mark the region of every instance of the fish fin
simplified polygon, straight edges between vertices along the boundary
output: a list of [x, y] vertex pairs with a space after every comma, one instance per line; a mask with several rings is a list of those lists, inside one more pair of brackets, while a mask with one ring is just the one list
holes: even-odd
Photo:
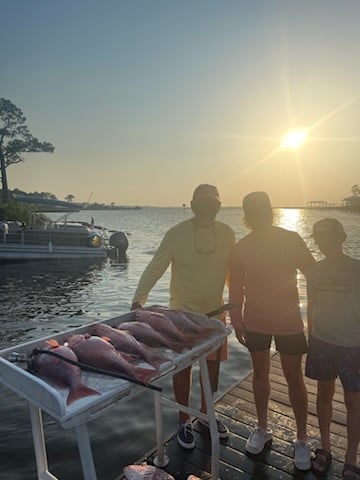
[[71, 404], [75, 401], [81, 398], [92, 395], [101, 395], [101, 393], [96, 390], [86, 386], [82, 384], [77, 387], [77, 388], [70, 390], [67, 400], [67, 405]]
[[54, 339], [49, 339], [51, 340], [46, 340], [46, 342], [51, 348], [55, 348], [60, 346], [60, 345], [58, 341]]
[[134, 361], [139, 359], [140, 357], [138, 355], [134, 355], [126, 352], [120, 351], [122, 350], [117, 350], [117, 351], [126, 361], [130, 363], [134, 363]]

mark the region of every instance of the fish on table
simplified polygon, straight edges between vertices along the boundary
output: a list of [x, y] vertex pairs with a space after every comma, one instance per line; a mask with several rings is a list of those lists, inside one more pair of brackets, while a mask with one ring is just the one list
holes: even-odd
[[[158, 305], [153, 305], [144, 309], [150, 311], [163, 314], [166, 317], [180, 330], [184, 333], [191, 334], [198, 334], [202, 335], [213, 331], [213, 328], [209, 328], [206, 322], [202, 325], [193, 321], [183, 310], [166, 307]], [[207, 322], [209, 319], [204, 315], [202, 315]]]
[[[69, 388], [69, 392], [67, 397], [66, 404], [69, 405], [81, 398], [92, 395], [100, 395], [101, 393], [85, 385], [82, 380], [82, 373], [80, 367], [71, 364], [55, 356], [44, 353], [39, 353], [33, 356], [33, 368], [36, 375], [46, 380], [55, 386], [61, 388]], [[55, 340], [48, 340], [42, 350], [50, 351], [62, 356], [66, 359], [77, 362], [78, 359], [75, 353], [67, 346], [61, 345]]]
[[150, 380], [158, 376], [159, 371], [153, 368], [147, 369], [133, 365], [126, 358], [126, 357], [105, 339], [97, 336], [86, 334], [75, 334], [68, 338], [67, 342], [70, 347], [76, 354], [80, 362], [93, 367], [111, 372], [125, 375], [125, 376], [139, 380], [144, 383], [149, 383]]
[[107, 337], [115, 348], [120, 351], [140, 358], [154, 367], [158, 369], [160, 365], [169, 360], [163, 356], [155, 354], [147, 347], [135, 338], [129, 331], [117, 329], [102, 323], [97, 323], [89, 327], [89, 334], [101, 337]]
[[142, 309], [137, 309], [135, 312], [135, 316], [137, 321], [143, 322], [148, 324], [163, 335], [175, 341], [180, 342], [186, 347], [191, 348], [199, 340], [198, 336], [186, 334], [181, 331], [175, 326], [171, 320], [161, 313], [151, 312], [150, 310]]
[[160, 348], [164, 347], [168, 349], [173, 350], [176, 352], [181, 352], [185, 347], [179, 342], [174, 341], [166, 337], [159, 332], [155, 330], [152, 326], [146, 323], [137, 321], [127, 321], [119, 324], [116, 328], [120, 330], [124, 330], [129, 332], [139, 341], [145, 344], [150, 347]]

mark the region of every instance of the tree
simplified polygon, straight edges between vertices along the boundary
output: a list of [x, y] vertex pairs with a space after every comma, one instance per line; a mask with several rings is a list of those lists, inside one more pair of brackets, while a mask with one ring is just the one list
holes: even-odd
[[351, 190], [353, 195], [355, 196], [359, 196], [360, 194], [360, 186], [356, 184], [352, 186]]
[[13, 195], [18, 195], [30, 197], [41, 197], [46, 199], [50, 199], [57, 200], [57, 198], [53, 193], [47, 192], [36, 192], [38, 191], [32, 192], [26, 192], [16, 188], [13, 189], [8, 191]]
[[41, 142], [31, 134], [27, 126], [25, 125], [26, 119], [21, 110], [9, 100], [0, 97], [0, 167], [2, 186], [3, 200], [4, 204], [9, 202], [9, 194], [6, 169], [9, 165], [19, 163], [25, 160], [22, 154], [27, 153], [46, 152], [50, 153], [54, 152], [54, 147], [51, 143], [45, 142]]
[[71, 202], [75, 199], [75, 196], [71, 194], [68, 194], [65, 198], [66, 201]]

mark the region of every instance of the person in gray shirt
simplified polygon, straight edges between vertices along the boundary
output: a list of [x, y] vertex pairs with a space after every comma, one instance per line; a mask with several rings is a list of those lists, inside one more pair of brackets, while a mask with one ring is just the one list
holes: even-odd
[[309, 350], [306, 362], [305, 375], [318, 381], [317, 408], [321, 441], [321, 447], [316, 450], [312, 463], [313, 472], [318, 475], [325, 475], [331, 465], [331, 451], [330, 428], [332, 416], [332, 401], [335, 389], [335, 380], [339, 376], [344, 392], [344, 397], [347, 414], [347, 446], [342, 476], [343, 480], [360, 480], [360, 468], [356, 466], [358, 449], [360, 441], [360, 261], [343, 253], [343, 244], [346, 238], [346, 234], [341, 223], [334, 218], [326, 218], [313, 224], [313, 237], [321, 252], [325, 255], [325, 259], [317, 263], [309, 274], [307, 283], [308, 301]]

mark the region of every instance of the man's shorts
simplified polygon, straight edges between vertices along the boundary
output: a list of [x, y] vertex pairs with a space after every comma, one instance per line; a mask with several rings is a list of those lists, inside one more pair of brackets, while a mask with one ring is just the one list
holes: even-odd
[[[298, 334], [288, 335], [274, 335], [276, 350], [280, 353], [292, 355], [301, 355], [307, 353], [308, 349], [306, 338], [303, 332]], [[246, 331], [245, 335], [246, 337], [246, 346], [250, 352], [269, 350], [273, 336], [256, 332]]]
[[343, 347], [325, 342], [314, 337], [310, 337], [309, 344], [309, 352], [306, 361], [305, 373], [309, 378], [326, 381], [335, 379], [339, 376], [344, 389], [353, 392], [360, 392], [360, 347]]

